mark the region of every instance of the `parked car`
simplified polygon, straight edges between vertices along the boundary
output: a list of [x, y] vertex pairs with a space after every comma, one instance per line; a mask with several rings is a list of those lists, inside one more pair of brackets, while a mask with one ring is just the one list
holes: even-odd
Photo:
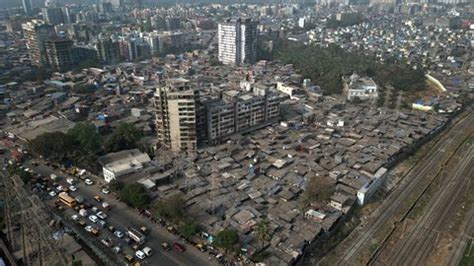
[[102, 202], [102, 198], [100, 196], [96, 195], [95, 197], [94, 195], [94, 199], [98, 202]]
[[104, 194], [108, 194], [111, 192], [106, 188], [102, 188], [101, 192]]
[[148, 247], [144, 247], [142, 250], [144, 254], [145, 253], [147, 257], [153, 256], [152, 255], [152, 250], [151, 248], [147, 246]]
[[67, 178], [66, 181], [68, 184], [73, 185], [75, 184], [75, 182], [73, 178]]
[[171, 246], [166, 242], [162, 242], [161, 245], [162, 248], [167, 251], [171, 250]]
[[145, 235], [149, 234], [147, 233], [149, 232], [147, 227], [143, 226], [141, 226], [140, 229], [140, 231]]
[[111, 224], [108, 228], [108, 229], [110, 232], [114, 232], [115, 231], [115, 227], [112, 225]]
[[111, 208], [110, 204], [109, 203], [104, 201], [103, 203], [102, 201], [102, 205], [103, 209], [108, 210], [112, 209]]
[[124, 256], [124, 258], [127, 262], [132, 263], [136, 260], [134, 259], [133, 255], [128, 254]]
[[119, 254], [121, 251], [122, 250], [120, 246], [114, 246], [112, 249], [112, 250], [115, 254]]
[[183, 246], [180, 244], [176, 242], [174, 243], [173, 244], [173, 249], [178, 252], [184, 252], [185, 250], [184, 246]]
[[114, 235], [119, 238], [123, 238], [124, 236], [124, 234], [120, 231], [118, 230], [114, 232]]
[[73, 186], [75, 185], [70, 185], [72, 186], [69, 186], [69, 190], [75, 192], [73, 191], [77, 191], [77, 187]]
[[80, 209], [79, 211], [79, 215], [84, 216], [82, 217], [86, 217], [88, 214], [87, 210], [83, 209]]
[[106, 226], [106, 221], [102, 220], [99, 219], [97, 223], [101, 228], [105, 228]]
[[93, 222], [93, 223], [97, 223], [99, 219], [98, 218], [98, 217], [94, 215], [90, 215], [89, 218], [89, 220]]
[[85, 230], [88, 232], [92, 232], [93, 228], [91, 225], [89, 225], [85, 227]]
[[91, 179], [87, 178], [86, 180], [85, 178], [85, 184], [90, 186], [91, 185], [95, 184], [94, 183]]
[[85, 220], [83, 219], [82, 219], [78, 221], [78, 224], [83, 227], [85, 227], [87, 224]]
[[51, 191], [47, 194], [49, 194], [49, 196], [54, 197], [58, 194], [54, 191]]
[[102, 239], [101, 242], [103, 244], [107, 247], [111, 247], [112, 245], [112, 241], [109, 239]]
[[146, 256], [144, 252], [140, 250], [137, 250], [135, 253], [135, 255], [138, 259], [143, 260], [147, 257]]
[[107, 218], [107, 214], [106, 214], [102, 211], [100, 211], [96, 213], [96, 216], [104, 220]]
[[75, 221], [79, 220], [79, 216], [76, 214], [75, 214], [71, 216], [71, 219]]

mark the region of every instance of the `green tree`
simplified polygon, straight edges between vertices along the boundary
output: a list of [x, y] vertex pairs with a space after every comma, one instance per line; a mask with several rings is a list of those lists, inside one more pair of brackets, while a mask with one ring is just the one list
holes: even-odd
[[213, 243], [218, 247], [223, 248], [225, 251], [227, 253], [231, 251], [236, 251], [236, 247], [238, 246], [239, 242], [239, 237], [237, 231], [233, 229], [225, 229], [221, 231], [220, 231], [216, 236]]
[[305, 189], [303, 196], [307, 203], [320, 202], [328, 201], [330, 197], [331, 197], [335, 190], [334, 189], [335, 185], [333, 180], [328, 177], [312, 177], [309, 181]]
[[125, 184], [123, 182], [119, 181], [115, 181], [113, 182], [108, 186], [110, 187], [111, 191], [115, 192], [120, 193], [120, 192], [125, 186]]
[[91, 84], [81, 84], [77, 85], [72, 88], [72, 92], [74, 93], [81, 94], [93, 94], [97, 89], [95, 85]]
[[123, 187], [124, 188], [120, 190], [119, 196], [120, 194], [120, 199], [128, 205], [132, 207], [142, 209], [146, 208], [149, 204], [151, 200], [150, 196], [146, 190], [141, 184], [134, 183], [132, 184], [128, 184]]
[[190, 221], [192, 222], [187, 222], [182, 225], [178, 228], [178, 230], [185, 238], [190, 239], [195, 236], [200, 232], [200, 226], [194, 222]]
[[97, 132], [96, 128], [93, 124], [89, 123], [77, 123], [74, 127], [69, 130], [67, 134], [76, 140], [82, 149], [89, 153], [94, 154], [98, 153], [101, 149], [101, 142], [102, 144], [101, 138]]
[[174, 195], [160, 201], [155, 205], [154, 210], [156, 216], [171, 220], [177, 222], [184, 220], [186, 214], [185, 210], [186, 204], [185, 200], [179, 195]]
[[53, 132], [49, 133], [45, 133], [40, 135], [34, 139], [29, 143], [30, 149], [34, 152], [48, 159], [55, 161], [61, 161], [65, 160], [67, 156], [74, 148], [74, 140], [69, 136], [61, 132]]
[[265, 246], [266, 242], [271, 240], [271, 229], [269, 221], [266, 219], [264, 219], [257, 223], [256, 228], [257, 237], [261, 244], [261, 250], [263, 250]]
[[141, 133], [133, 124], [127, 123], [123, 123], [118, 126], [114, 131], [106, 140], [104, 143], [104, 147], [107, 152], [114, 152], [122, 150], [137, 148], [137, 142], [141, 137]]

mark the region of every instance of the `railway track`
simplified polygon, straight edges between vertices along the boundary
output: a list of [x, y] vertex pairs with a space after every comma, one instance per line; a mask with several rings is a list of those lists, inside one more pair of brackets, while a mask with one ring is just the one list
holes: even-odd
[[455, 210], [457, 200], [462, 194], [466, 192], [466, 185], [469, 179], [464, 177], [468, 177], [473, 173], [473, 169], [468, 166], [473, 163], [473, 158], [474, 152], [471, 150], [456, 170], [441, 186], [444, 188], [437, 197], [431, 200], [428, 211], [422, 216], [420, 220], [406, 237], [403, 238], [397, 245], [398, 249], [391, 251], [391, 255], [389, 261], [383, 263], [386, 265], [421, 265], [432, 251], [437, 242], [443, 224], [448, 221], [449, 217]]
[[337, 263], [339, 265], [352, 265], [366, 246], [374, 236], [376, 232], [383, 228], [386, 224], [397, 212], [404, 199], [412, 194], [417, 187], [422, 184], [426, 176], [430, 175], [434, 176], [447, 161], [451, 155], [445, 152], [454, 145], [457, 149], [457, 140], [465, 136], [466, 132], [469, 132], [474, 122], [474, 117], [471, 110], [467, 115], [459, 120], [452, 126], [450, 130], [439, 139], [431, 150], [432, 152], [422, 161], [408, 172], [399, 185], [399, 187], [390, 194], [374, 214], [382, 213], [373, 220], [364, 225], [366, 230], [354, 240], [352, 242], [343, 255]]

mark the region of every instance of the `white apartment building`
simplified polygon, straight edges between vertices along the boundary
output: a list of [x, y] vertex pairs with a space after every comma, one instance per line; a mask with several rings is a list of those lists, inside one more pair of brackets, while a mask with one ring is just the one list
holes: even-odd
[[251, 64], [256, 61], [257, 37], [257, 23], [251, 19], [228, 19], [224, 22], [218, 24], [218, 60], [224, 64], [231, 65]]

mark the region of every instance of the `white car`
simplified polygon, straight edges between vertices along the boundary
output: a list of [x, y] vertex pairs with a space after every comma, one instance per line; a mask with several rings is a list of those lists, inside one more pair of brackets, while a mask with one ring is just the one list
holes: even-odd
[[85, 180], [85, 184], [88, 185], [92, 185], [95, 183], [93, 181], [88, 178], [86, 179]]
[[119, 232], [118, 230], [114, 232], [114, 235], [119, 238], [123, 238], [124, 236], [124, 235], [120, 230]]
[[73, 185], [75, 184], [73, 183], [75, 183], [73, 178], [67, 178], [66, 181], [68, 184]]
[[96, 223], [98, 221], [98, 217], [94, 215], [90, 215], [89, 217], [90, 218], [88, 219], [94, 223]]
[[58, 194], [54, 191], [50, 191], [49, 194], [51, 197], [54, 197]]
[[73, 185], [72, 184], [69, 188], [69, 190], [75, 192], [73, 191], [77, 191], [77, 187]]
[[91, 225], [89, 225], [85, 227], [85, 230], [88, 232], [92, 232], [93, 228]]
[[147, 246], [148, 247], [146, 247], [142, 249], [143, 253], [145, 253], [147, 257], [151, 257], [152, 255], [152, 250], [151, 248]]
[[96, 213], [96, 216], [104, 220], [107, 218], [107, 214], [103, 213], [105, 212], [100, 211]]
[[75, 214], [71, 216], [71, 219], [75, 221], [77, 221], [79, 218], [80, 217], [76, 214]]
[[56, 187], [56, 191], [60, 192], [63, 191], [63, 187], [60, 185]]
[[146, 256], [144, 252], [140, 250], [137, 250], [135, 253], [135, 255], [138, 259], [143, 260], [147, 257]]
[[100, 191], [104, 194], [108, 194], [111, 192], [106, 188], [104, 188]]

